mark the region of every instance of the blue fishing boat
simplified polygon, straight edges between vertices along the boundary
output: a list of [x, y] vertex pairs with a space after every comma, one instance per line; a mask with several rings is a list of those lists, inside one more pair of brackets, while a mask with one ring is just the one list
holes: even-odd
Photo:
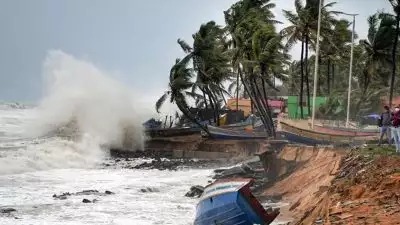
[[279, 214], [279, 209], [272, 210], [270, 207], [267, 211], [251, 193], [250, 186], [254, 181], [251, 179], [230, 179], [228, 180], [220, 180], [206, 187], [197, 206], [196, 217], [193, 225], [252, 225], [256, 224], [265, 225], [271, 224]]

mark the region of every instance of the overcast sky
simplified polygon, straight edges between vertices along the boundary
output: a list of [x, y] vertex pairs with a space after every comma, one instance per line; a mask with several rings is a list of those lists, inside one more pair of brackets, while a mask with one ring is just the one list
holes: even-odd
[[[175, 59], [183, 55], [176, 41], [180, 37], [190, 42], [192, 34], [199, 28], [200, 24], [214, 19], [217, 23], [223, 24], [223, 11], [236, 1], [232, 0], [155, 0], [151, 1], [127, 0], [37, 0], [33, 1], [21, 0], [0, 0], [0, 100], [11, 101], [36, 102], [40, 99], [42, 91], [42, 65], [48, 51], [52, 49], [61, 50], [76, 57], [89, 60], [102, 69], [113, 72], [113, 76], [137, 92], [143, 92], [150, 102], [157, 99], [167, 87], [168, 72]], [[357, 32], [361, 38], [365, 38], [367, 31], [367, 17], [379, 10], [390, 12], [391, 8], [387, 0], [339, 0], [335, 10], [361, 14], [357, 19]], [[282, 9], [294, 9], [294, 0], [274, 0], [277, 6], [275, 10], [278, 20], [284, 21], [281, 14]], [[295, 60], [300, 54], [294, 50], [293, 55]]]

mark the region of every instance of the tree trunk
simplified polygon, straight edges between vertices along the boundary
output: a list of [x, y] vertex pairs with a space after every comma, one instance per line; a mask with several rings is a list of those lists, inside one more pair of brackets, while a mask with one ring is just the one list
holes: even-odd
[[335, 87], [334, 83], [335, 85], [335, 65], [336, 64], [332, 63], [332, 68], [331, 69], [332, 73], [331, 76], [332, 74], [331, 79], [332, 82], [331, 82], [333, 90]]
[[268, 132], [269, 136], [274, 136], [273, 122], [272, 124], [271, 121], [271, 114], [269, 110], [268, 111], [268, 106], [267, 99], [263, 99], [263, 95], [260, 90], [255, 77], [253, 77], [253, 81], [256, 93], [255, 97], [256, 96], [259, 96], [258, 100], [259, 102], [261, 114], [261, 116], [263, 116], [267, 126], [268, 126]]
[[219, 93], [221, 96], [224, 102], [225, 106], [228, 106], [226, 99], [221, 89], [219, 92]]
[[400, 28], [400, 15], [399, 13], [396, 17], [396, 23], [397, 21], [396, 28], [395, 38], [394, 42], [392, 54], [392, 74], [390, 86], [389, 105], [389, 107], [392, 107], [393, 96], [395, 79], [396, 71], [396, 57], [398, 41]]
[[270, 122], [272, 126], [272, 133], [274, 138], [276, 138], [276, 132], [274, 122], [272, 116], [271, 110], [268, 103], [268, 96], [265, 85], [265, 82], [263, 78], [261, 78], [262, 82], [262, 86], [264, 95], [264, 99], [266, 99], [267, 113], [269, 113], [271, 115], [269, 119], [270, 119], [269, 123]]
[[207, 87], [205, 89], [208, 96], [211, 108], [213, 112], [213, 117], [215, 125], [217, 122], [215, 112], [215, 106], [212, 99], [211, 94]]
[[328, 95], [330, 94], [331, 86], [330, 86], [331, 84], [330, 79], [331, 81], [330, 72], [331, 65], [331, 61], [328, 57], [327, 70], [327, 89]]
[[237, 78], [237, 82], [236, 95], [236, 111], [239, 111], [239, 105], [238, 107], [239, 103], [238, 105], [239, 97], [239, 91], [240, 87], [239, 80], [240, 79], [239, 76], [239, 72], [238, 72], [237, 76], [236, 80]]
[[170, 116], [170, 124], [169, 128], [172, 128], [174, 120], [173, 122], [172, 117], [173, 116]]
[[[239, 73], [242, 84], [243, 84], [245, 89], [249, 96], [251, 100], [251, 104], [253, 105], [254, 103], [259, 111], [260, 111], [260, 108], [259, 108], [254, 89], [248, 84], [245, 81], [241, 72], [240, 67], [239, 69]], [[260, 116], [260, 117], [267, 132], [268, 132], [269, 129], [267, 125], [267, 122], [263, 116]], [[253, 109], [253, 106], [252, 107]]]
[[209, 91], [211, 96], [213, 100], [215, 108], [214, 114], [216, 118], [216, 122], [217, 126], [220, 126], [220, 122], [219, 117], [220, 117], [219, 108], [218, 99], [210, 89]]
[[[299, 100], [299, 104], [298, 104], [300, 108], [300, 118], [303, 119], [304, 119], [303, 105], [303, 101], [304, 83], [304, 40], [302, 40], [301, 55], [301, 62], [300, 60], [301, 67], [300, 92]], [[297, 114], [296, 117], [297, 119]]]
[[205, 132], [209, 135], [211, 135], [210, 134], [207, 128], [200, 123], [199, 122], [198, 120], [194, 118], [184, 105], [186, 105], [186, 103], [182, 102], [180, 101], [182, 100], [178, 100], [175, 102], [178, 108], [182, 113], [185, 116], [191, 121], [196, 124]]
[[165, 118], [164, 124], [164, 128], [166, 128], [167, 121], [168, 117], [168, 115], [166, 115]]
[[272, 130], [270, 125], [268, 122], [266, 111], [264, 108], [262, 101], [261, 99], [260, 101], [260, 93], [258, 90], [257, 83], [256, 85], [255, 78], [252, 83], [250, 80], [250, 87], [252, 90], [255, 102], [255, 104], [261, 119], [262, 119], [264, 126], [266, 129], [268, 135], [271, 136], [272, 136]]
[[308, 116], [312, 115], [311, 114], [311, 108], [310, 87], [309, 79], [308, 60], [308, 56], [309, 44], [309, 40], [308, 29], [305, 31], [307, 32], [306, 35], [305, 52], [305, 73], [306, 71], [305, 78], [307, 93], [307, 100]]

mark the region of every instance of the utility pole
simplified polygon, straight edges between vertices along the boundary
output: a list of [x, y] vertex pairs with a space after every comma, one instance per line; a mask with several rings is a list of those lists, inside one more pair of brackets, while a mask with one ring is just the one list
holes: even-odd
[[346, 123], [346, 127], [349, 127], [350, 121], [350, 112], [351, 98], [352, 84], [353, 62], [354, 46], [355, 28], [355, 19], [358, 14], [355, 14], [341, 13], [345, 15], [351, 16], [353, 17], [352, 36], [351, 52], [350, 61], [349, 77], [348, 92], [347, 112]]
[[322, 4], [323, 0], [319, 0], [319, 4], [318, 23], [317, 39], [316, 48], [316, 55], [315, 64], [314, 79], [313, 96], [312, 115], [311, 128], [314, 129], [314, 125], [316, 106], [316, 99], [318, 82], [318, 78], [319, 62], [320, 41], [320, 37], [321, 21], [321, 16]]

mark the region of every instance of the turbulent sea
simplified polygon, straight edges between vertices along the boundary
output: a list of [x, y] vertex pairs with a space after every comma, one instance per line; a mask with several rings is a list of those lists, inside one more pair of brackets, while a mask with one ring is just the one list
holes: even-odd
[[[138, 100], [129, 88], [113, 79], [113, 74], [101, 70], [89, 61], [78, 59], [61, 51], [50, 51], [43, 63], [43, 98], [33, 107], [16, 104], [0, 104], [0, 221], [0, 225], [39, 225], [119, 224], [123, 225], [170, 224], [192, 224], [194, 217], [197, 200], [183, 197], [192, 185], [206, 185], [212, 172], [208, 170], [183, 170], [179, 171], [135, 170], [104, 166], [110, 161], [108, 148], [125, 146], [131, 148], [140, 148], [143, 143], [141, 123], [150, 117], [151, 113]], [[66, 192], [75, 193], [85, 190], [97, 190], [103, 193], [107, 190], [116, 194], [110, 195], [70, 196], [63, 201], [52, 197]], [[83, 197], [90, 200], [97, 199], [96, 203], [82, 204]], [[17, 210], [9, 214], [1, 212], [5, 207]], [[144, 193], [140, 191], [144, 188], [152, 188], [157, 191]]]
[[[113, 75], [100, 69], [90, 62], [76, 58], [61, 51], [50, 51], [43, 64], [44, 95], [42, 99], [34, 106], [0, 103], [0, 225], [78, 225], [82, 224], [105, 225], [155, 225], [159, 224], [184, 225], [193, 224], [195, 209], [198, 199], [183, 197], [192, 185], [206, 185], [212, 174], [212, 170], [202, 169], [184, 169], [176, 171], [143, 170], [127, 169], [110, 158], [108, 148], [113, 147], [121, 147], [135, 149], [142, 148], [144, 141], [141, 123], [151, 117], [151, 113], [128, 88], [113, 79]], [[78, 193], [86, 190], [98, 190], [92, 195], [72, 195], [63, 200], [52, 196], [67, 193]], [[7, 207], [17, 210], [10, 213], [2, 213]], [[84, 198], [91, 201], [96, 199], [96, 203], [82, 203]], [[138, 160], [129, 163], [134, 165], [142, 162]], [[110, 191], [115, 194], [105, 195], [104, 191]], [[144, 193], [142, 189], [152, 189]]]
[[[0, 105], [0, 208], [13, 208], [18, 211], [8, 214], [0, 214], [0, 224], [4, 225], [29, 224], [35, 225], [44, 224], [69, 224], [73, 225], [84, 224], [140, 224], [192, 224], [197, 200], [184, 197], [191, 185], [198, 184], [204, 185], [212, 172], [208, 170], [185, 170], [177, 171], [139, 170], [130, 170], [118, 168], [107, 169], [101, 165], [109, 160], [106, 153], [99, 149], [85, 149], [97, 147], [86, 143], [78, 143], [58, 137], [34, 138], [24, 138], [24, 129], [28, 123], [32, 121], [36, 108], [25, 108], [21, 109], [7, 105]], [[53, 199], [52, 195], [67, 192], [77, 192], [94, 189], [103, 192], [107, 190], [114, 192], [114, 195], [72, 196], [64, 200]], [[97, 203], [89, 204], [81, 203], [83, 198], [97, 199]], [[152, 188], [157, 191], [145, 193], [140, 191], [144, 188]], [[90, 160], [85, 157], [95, 157], [99, 158]], [[95, 155], [92, 150], [101, 151]]]

